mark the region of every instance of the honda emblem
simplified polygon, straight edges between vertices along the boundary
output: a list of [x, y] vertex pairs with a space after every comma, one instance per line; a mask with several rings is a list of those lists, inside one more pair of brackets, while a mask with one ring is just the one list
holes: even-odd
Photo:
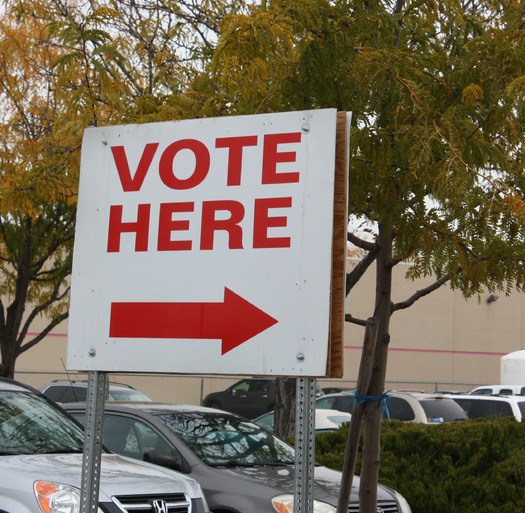
[[153, 508], [155, 513], [168, 513], [168, 506], [165, 500], [154, 500], [153, 503]]

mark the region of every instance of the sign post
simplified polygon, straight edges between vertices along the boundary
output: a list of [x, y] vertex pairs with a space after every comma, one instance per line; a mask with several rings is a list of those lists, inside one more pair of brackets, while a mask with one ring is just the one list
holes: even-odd
[[295, 475], [294, 512], [301, 513], [313, 513], [313, 500], [312, 485], [314, 476], [315, 456], [315, 379], [309, 378], [297, 378], [296, 382], [296, 422], [295, 465], [296, 471]]
[[87, 396], [86, 399], [86, 415], [84, 447], [82, 465], [80, 507], [80, 513], [95, 513], [99, 510], [98, 505], [101, 461], [103, 424], [103, 414], [105, 401], [105, 397], [107, 392], [107, 374], [102, 372], [92, 371], [89, 372]]

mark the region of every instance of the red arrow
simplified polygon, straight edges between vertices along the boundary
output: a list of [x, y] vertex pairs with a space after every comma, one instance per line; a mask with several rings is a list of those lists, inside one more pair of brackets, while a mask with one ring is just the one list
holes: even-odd
[[120, 302], [111, 304], [110, 337], [125, 338], [222, 339], [222, 354], [224, 354], [277, 323], [278, 321], [225, 287], [224, 301], [220, 303], [154, 303], [134, 302], [126, 303]]

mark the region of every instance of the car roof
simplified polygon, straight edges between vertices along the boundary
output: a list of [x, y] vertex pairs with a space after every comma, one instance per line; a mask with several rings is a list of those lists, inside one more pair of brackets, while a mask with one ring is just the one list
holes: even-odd
[[[156, 403], [152, 402], [134, 402], [112, 401], [105, 402], [105, 409], [125, 412], [126, 411], [136, 411], [134, 410], [144, 411], [153, 414], [176, 412], [182, 413], [186, 412], [207, 413], [219, 413], [231, 416], [237, 416], [236, 414], [217, 409], [201, 406], [185, 404]], [[67, 410], [84, 410], [86, 406], [86, 403], [70, 403], [62, 405], [62, 407]]]
[[[49, 382], [41, 388], [47, 388], [54, 385], [61, 386], [68, 386], [76, 385], [84, 387], [88, 386], [88, 380], [54, 380]], [[111, 388], [123, 388], [133, 390], [135, 389], [130, 385], [122, 383], [109, 382], [108, 385]]]
[[[391, 397], [399, 397], [412, 398], [424, 400], [449, 398], [448, 395], [439, 393], [431, 393], [418, 391], [400, 390], [395, 390], [386, 392], [387, 395]], [[336, 393], [326, 394], [318, 399], [335, 397], [352, 396], [356, 394], [353, 392], [340, 392]]]
[[497, 395], [484, 395], [468, 394], [464, 394], [466, 395], [451, 396], [452, 399], [465, 400], [497, 401], [504, 402], [511, 402], [518, 403], [525, 402], [525, 396], [515, 395], [507, 395], [503, 396]]
[[0, 377], [0, 390], [9, 391], [25, 391], [36, 392], [33, 388], [28, 385], [13, 380], [8, 378]]

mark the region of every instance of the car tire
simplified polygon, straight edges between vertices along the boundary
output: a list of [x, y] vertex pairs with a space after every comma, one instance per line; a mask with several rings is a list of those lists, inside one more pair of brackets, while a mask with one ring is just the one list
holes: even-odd
[[221, 405], [218, 401], [214, 400], [212, 400], [206, 404], [207, 407], [217, 409], [221, 409], [222, 411], [222, 407]]

